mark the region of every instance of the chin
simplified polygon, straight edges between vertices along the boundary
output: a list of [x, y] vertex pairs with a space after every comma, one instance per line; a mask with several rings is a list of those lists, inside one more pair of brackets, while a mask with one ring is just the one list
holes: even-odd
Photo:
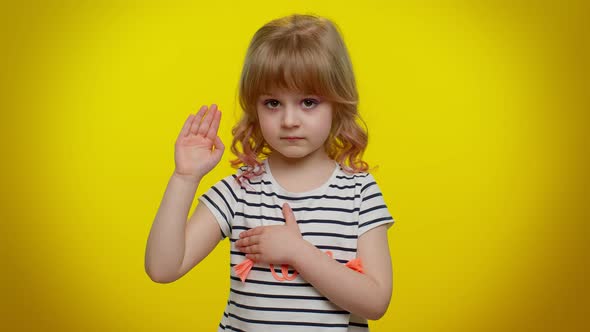
[[275, 151], [277, 152], [287, 159], [300, 159], [305, 157], [309, 155], [309, 153], [305, 152], [291, 152], [293, 151], [288, 152], [277, 150]]
[[309, 155], [311, 153], [305, 149], [282, 149], [284, 148], [279, 149], [273, 148], [272, 151], [279, 154], [284, 158], [289, 159], [298, 159], [303, 158]]

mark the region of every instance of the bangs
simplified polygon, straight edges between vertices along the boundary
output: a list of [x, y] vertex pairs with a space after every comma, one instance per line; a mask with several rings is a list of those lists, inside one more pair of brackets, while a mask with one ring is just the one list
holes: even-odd
[[323, 65], [328, 62], [324, 55], [309, 49], [299, 48], [289, 49], [283, 48], [266, 55], [265, 60], [263, 57], [257, 67], [258, 71], [255, 74], [258, 89], [262, 92], [267, 92], [275, 89], [284, 90], [290, 90], [305, 93], [310, 93], [324, 95], [329, 91], [324, 88], [326, 79], [325, 78], [330, 76], [330, 66]]
[[330, 55], [320, 45], [307, 45], [295, 36], [289, 41], [277, 41], [260, 46], [252, 56], [243, 86], [245, 90], [244, 97], [252, 102], [262, 94], [277, 90], [288, 90], [306, 94], [316, 94], [333, 101], [340, 99], [335, 92], [334, 85], [329, 79], [338, 77], [331, 63]]

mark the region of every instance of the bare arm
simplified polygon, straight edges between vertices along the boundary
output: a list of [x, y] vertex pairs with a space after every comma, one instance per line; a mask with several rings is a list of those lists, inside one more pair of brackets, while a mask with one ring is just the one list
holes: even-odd
[[175, 174], [171, 177], [163, 199], [151, 229], [147, 244], [145, 260], [145, 271], [154, 282], [167, 283], [175, 281], [187, 273], [212, 251], [220, 240], [220, 229], [212, 214], [206, 206], [199, 204], [195, 209], [187, 223], [187, 216], [199, 183], [187, 180]]
[[327, 255], [308, 242], [304, 241], [300, 252], [294, 259], [293, 265], [296, 270], [321, 293], [337, 305], [346, 310], [367, 319], [376, 320], [384, 315], [389, 305], [392, 291], [392, 269], [389, 251], [386, 226], [382, 225], [366, 232], [358, 239], [358, 256], [362, 262], [364, 270], [364, 274], [350, 269]]
[[187, 217], [197, 189], [202, 177], [210, 171], [220, 160], [224, 147], [217, 135], [217, 131], [221, 114], [214, 104], [208, 112], [206, 105], [195, 115], [190, 115], [185, 124], [177, 140], [175, 152], [176, 168], [170, 179], [163, 198], [151, 228], [146, 247], [145, 262], [145, 270], [149, 277], [156, 282], [164, 283], [171, 282], [179, 278], [197, 264], [213, 249], [220, 239], [220, 229], [210, 211], [204, 206], [198, 205], [191, 218], [187, 221]]

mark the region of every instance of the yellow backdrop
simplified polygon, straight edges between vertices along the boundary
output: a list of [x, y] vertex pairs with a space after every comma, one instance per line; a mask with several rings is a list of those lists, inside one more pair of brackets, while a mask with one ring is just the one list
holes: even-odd
[[[257, 28], [269, 20], [292, 13], [313, 13], [331, 18], [340, 26], [352, 57], [360, 93], [360, 109], [370, 130], [366, 161], [380, 167], [374, 172], [396, 224], [389, 231], [394, 272], [394, 292], [388, 312], [380, 321], [370, 323], [372, 331], [581, 331], [589, 328], [590, 288], [588, 281], [589, 259], [588, 168], [588, 40], [583, 37], [588, 10], [583, 1], [546, 3], [516, 1], [477, 5], [458, 1], [307, 1], [172, 1], [150, 2], [122, 1], [31, 1], [0, 4], [1, 85], [2, 205], [0, 209], [2, 246], [0, 330], [14, 331], [215, 331], [228, 295], [229, 256], [226, 240], [204, 262], [175, 283], [163, 285], [152, 282], [143, 270], [147, 235], [174, 166], [174, 142], [188, 114], [204, 104], [217, 103], [224, 112], [219, 135], [229, 146], [232, 127], [240, 112], [234, 97], [247, 44]], [[229, 149], [220, 165], [203, 180], [198, 195], [231, 171]]]

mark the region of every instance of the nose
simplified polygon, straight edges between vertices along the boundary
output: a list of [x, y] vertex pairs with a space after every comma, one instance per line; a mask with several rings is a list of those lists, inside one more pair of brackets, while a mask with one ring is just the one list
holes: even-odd
[[298, 112], [296, 107], [290, 106], [286, 106], [283, 113], [282, 112], [281, 125], [285, 128], [289, 128], [296, 127], [300, 126], [300, 122]]

